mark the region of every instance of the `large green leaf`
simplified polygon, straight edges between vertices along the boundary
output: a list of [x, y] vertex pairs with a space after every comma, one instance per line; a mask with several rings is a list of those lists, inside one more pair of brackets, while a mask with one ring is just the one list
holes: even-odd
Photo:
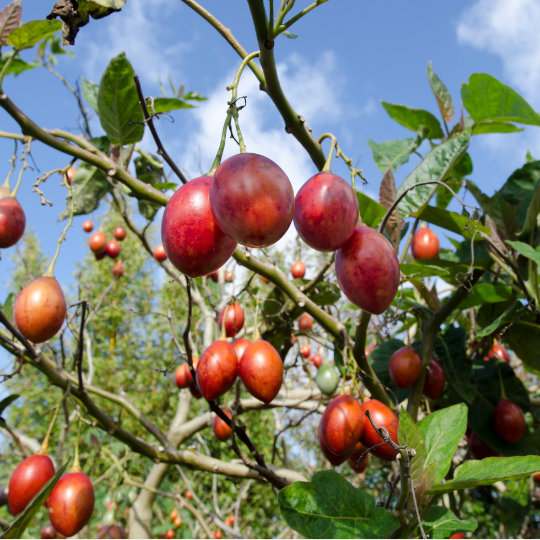
[[379, 203], [360, 191], [356, 190], [357, 199], [359, 204], [360, 218], [365, 225], [374, 228], [379, 224], [386, 213], [386, 208]]
[[528, 244], [518, 241], [507, 241], [507, 244], [511, 245], [516, 251], [525, 257], [532, 260], [537, 264], [540, 265], [540, 245], [535, 249]]
[[[443, 181], [448, 172], [466, 150], [469, 143], [471, 131], [469, 129], [457, 136], [446, 141], [432, 149], [425, 158], [404, 181], [398, 190], [398, 196], [405, 192], [409, 188], [420, 182], [435, 181]], [[419, 186], [407, 192], [399, 205], [400, 210], [406, 214], [411, 214], [419, 210], [426, 205], [429, 200], [438, 188], [437, 184]]]
[[374, 160], [380, 172], [384, 174], [390, 169], [394, 172], [397, 170], [398, 166], [407, 163], [411, 154], [417, 148], [417, 141], [413, 138], [409, 138], [402, 140], [390, 140], [380, 143], [376, 143], [371, 139], [368, 140], [367, 144], [372, 151]]
[[123, 52], [112, 59], [104, 73], [101, 80], [98, 95], [98, 112], [101, 124], [109, 138], [114, 144], [123, 146], [138, 142], [142, 139], [144, 132], [144, 126], [133, 122], [143, 122], [143, 116], [134, 81], [134, 70]]
[[525, 456], [521, 457], [499, 458], [487, 458], [480, 461], [474, 460], [469, 460], [457, 468], [453, 479], [443, 484], [436, 485], [430, 490], [430, 494], [441, 494], [456, 490], [472, 488], [478, 486], [487, 485], [491, 485], [499, 481], [517, 480], [540, 471], [540, 456]]
[[82, 83], [82, 92], [84, 97], [86, 101], [92, 108], [97, 114], [98, 110], [98, 100], [99, 86], [81, 77]]
[[435, 478], [435, 483], [439, 483], [446, 475], [450, 467], [452, 458], [467, 428], [467, 407], [463, 404], [458, 404], [435, 412], [429, 415], [419, 422], [417, 427], [425, 442], [425, 461], [426, 467], [433, 463], [437, 463], [437, 470]]
[[[524, 221], [522, 225], [522, 228], [518, 235], [524, 234], [534, 230], [537, 224], [538, 216], [540, 213], [540, 181], [536, 187], [528, 206], [526, 208], [526, 212]], [[521, 212], [518, 215], [518, 221], [519, 221]], [[525, 208], [525, 205], [522, 205], [521, 209]]]
[[387, 538], [399, 525], [397, 518], [384, 508], [376, 506], [374, 497], [354, 487], [341, 475], [334, 471], [321, 471], [314, 475], [311, 482], [297, 482], [279, 491], [278, 500], [283, 517], [291, 528], [307, 538]]
[[410, 108], [403, 105], [389, 103], [382, 101], [381, 103], [391, 118], [392, 118], [405, 127], [417, 133], [421, 126], [427, 127], [430, 131], [427, 138], [432, 139], [442, 139], [444, 135], [439, 120], [433, 114], [425, 110]]
[[535, 370], [540, 371], [540, 326], [533, 322], [525, 320], [521, 320], [515, 322], [509, 327], [504, 335], [504, 340], [522, 361], [525, 365], [529, 366]]
[[62, 27], [62, 23], [56, 20], [50, 21], [39, 20], [35, 21], [31, 21], [12, 31], [9, 35], [7, 42], [15, 48], [19, 50], [33, 47], [35, 44], [60, 30]]
[[35, 516], [42, 508], [45, 502], [65, 471], [69, 463], [69, 459], [43, 487], [30, 502], [24, 511], [16, 517], [15, 521], [12, 524], [0, 537], [2, 539], [18, 539], [23, 538], [23, 534]]
[[[424, 483], [424, 471], [426, 464], [425, 442], [423, 437], [417, 426], [403, 406], [401, 409], [398, 432], [398, 438], [400, 446], [407, 446], [408, 449], [414, 449], [416, 454], [411, 460], [411, 478], [416, 489]], [[422, 492], [430, 489], [433, 485], [423, 486]], [[417, 492], [417, 495], [422, 494]]]
[[18, 394], [12, 394], [0, 400], [0, 416], [6, 408], [13, 402], [20, 397]]
[[463, 520], [458, 519], [451, 510], [441, 506], [433, 506], [422, 519], [423, 528], [425, 533], [428, 538], [439, 539], [445, 539], [456, 533], [463, 532], [471, 532], [475, 531], [478, 525], [477, 521], [473, 519]]
[[[16, 76], [26, 70], [39, 66], [37, 62], [28, 63], [23, 60], [18, 56], [13, 60], [11, 61], [4, 75], [12, 74]], [[2, 55], [0, 59], [0, 71], [3, 69], [8, 59], [13, 56], [14, 52], [10, 51]]]
[[445, 121], [450, 121], [453, 119], [455, 112], [453, 103], [450, 95], [446, 87], [432, 69], [430, 61], [427, 67], [428, 78], [433, 92], [435, 96], [442, 115]]
[[511, 287], [502, 283], [481, 283], [475, 285], [466, 298], [459, 306], [460, 309], [465, 309], [472, 307], [489, 303], [489, 304], [506, 301], [512, 296], [513, 292]]
[[14, 321], [13, 309], [16, 298], [16, 296], [14, 292], [10, 292], [12, 293], [9, 293], [6, 299], [2, 308], [2, 310], [4, 314], [10, 321]]
[[511, 133], [520, 132], [524, 130], [524, 128], [519, 128], [512, 124], [503, 122], [483, 122], [481, 123], [477, 123], [473, 126], [472, 135], [484, 134], [497, 133]]
[[490, 75], [486, 74], [472, 74], [467, 85], [465, 82], [462, 86], [462, 98], [464, 106], [476, 122], [494, 121], [501, 122], [516, 122], [524, 124], [540, 125], [540, 117], [534, 110], [519, 94]]

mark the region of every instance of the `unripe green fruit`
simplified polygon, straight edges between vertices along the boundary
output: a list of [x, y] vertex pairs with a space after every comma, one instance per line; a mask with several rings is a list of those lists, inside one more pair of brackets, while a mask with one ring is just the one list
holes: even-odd
[[329, 364], [325, 363], [319, 369], [316, 378], [316, 382], [318, 387], [322, 393], [329, 396], [333, 395], [336, 390], [338, 386], [340, 377], [335, 367]]

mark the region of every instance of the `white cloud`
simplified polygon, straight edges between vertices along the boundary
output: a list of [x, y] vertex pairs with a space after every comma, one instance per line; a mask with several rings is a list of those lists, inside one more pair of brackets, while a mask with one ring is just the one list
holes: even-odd
[[376, 101], [372, 98], [370, 97], [362, 109], [363, 114], [367, 116], [370, 116], [374, 114], [378, 111], [378, 105]]

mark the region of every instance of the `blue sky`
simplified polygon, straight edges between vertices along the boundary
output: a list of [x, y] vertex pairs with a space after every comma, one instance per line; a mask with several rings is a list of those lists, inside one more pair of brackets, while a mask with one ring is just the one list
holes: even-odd
[[[330, 0], [290, 29], [300, 36], [295, 41], [281, 37], [276, 41], [275, 52], [286, 93], [299, 114], [303, 115], [315, 134], [332, 131], [346, 154], [359, 162], [369, 182], [365, 192], [376, 196], [382, 175], [378, 172], [366, 143], [370, 137], [377, 142], [408, 137], [412, 134], [389, 118], [380, 104], [380, 99], [430, 110], [439, 113], [425, 74], [428, 61], [449, 89], [459, 110], [461, 84], [474, 72], [487, 72], [520, 91], [533, 107], [540, 108], [540, 35], [540, 3], [536, 0], [488, 0], [437, 2], [424, 0], [372, 2], [354, 0]], [[123, 50], [141, 78], [146, 95], [159, 95], [158, 75], [210, 97], [196, 110], [174, 112], [174, 123], [162, 118], [157, 126], [170, 154], [191, 178], [208, 170], [215, 153], [229, 95], [226, 90], [240, 61], [236, 54], [214, 29], [178, 0], [128, 0], [121, 12], [81, 28], [75, 47], [76, 60], [62, 58], [57, 68], [71, 83], [80, 75], [97, 83], [111, 58]], [[241, 122], [248, 150], [263, 153], [278, 163], [288, 174], [296, 190], [316, 171], [301, 146], [283, 130], [283, 122], [269, 98], [258, 90], [255, 79], [250, 74], [242, 80], [238, 95], [248, 95], [248, 106], [242, 113]], [[4, 89], [17, 105], [37, 123], [48, 128], [76, 129], [77, 112], [73, 98], [56, 78], [41, 68], [5, 80]], [[540, 158], [540, 140], [534, 128], [528, 128], [523, 134], [476, 136], [470, 148], [475, 168], [471, 178], [489, 194], [499, 187], [514, 169], [522, 165], [527, 149]], [[56, 176], [50, 178], [44, 188], [46, 197], [54, 202], [53, 209], [42, 207], [31, 186], [37, 174], [31, 171], [26, 174], [18, 197], [26, 212], [28, 225], [37, 230], [45, 251], [52, 255], [63, 224], [57, 224], [57, 216], [63, 207], [65, 195]], [[202, 0], [202, 4], [224, 23], [249, 52], [257, 47], [247, 3], [218, 0]], [[84, 218], [78, 217], [62, 249], [55, 274], [65, 287], [72, 283], [73, 265], [85, 255], [87, 235], [81, 231]], [[60, 154], [34, 142], [33, 155], [42, 172], [64, 165], [67, 160]], [[44, 19], [53, 1], [23, 0], [23, 20]], [[8, 259], [12, 250], [5, 250], [0, 261], [0, 301], [4, 300], [11, 264]], [[0, 140], [0, 160], [7, 171], [13, 143]], [[398, 185], [418, 162], [414, 157], [395, 174]], [[19, 131], [7, 114], [0, 110], [0, 130]], [[153, 141], [146, 136], [141, 146], [154, 152]], [[342, 164], [333, 166], [336, 173], [349, 176]], [[97, 118], [92, 123], [95, 136], [102, 133]], [[229, 143], [227, 155], [237, 151]], [[31, 61], [33, 51], [23, 55]], [[308, 2], [296, 0], [301, 8]]]

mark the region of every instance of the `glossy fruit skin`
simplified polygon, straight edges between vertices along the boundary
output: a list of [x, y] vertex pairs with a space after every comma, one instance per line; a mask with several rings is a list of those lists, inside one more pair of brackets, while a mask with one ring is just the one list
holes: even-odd
[[216, 531], [214, 534], [214, 538], [218, 540], [223, 538], [221, 537], [223, 536], [221, 531]]
[[411, 243], [411, 251], [415, 260], [422, 259], [433, 259], [438, 257], [440, 249], [439, 241], [437, 235], [431, 230], [427, 228], [422, 228], [416, 232]]
[[235, 516], [232, 514], [231, 514], [228, 519], [229, 520], [229, 524], [232, 525], [235, 523]]
[[319, 445], [323, 454], [328, 461], [334, 466], [338, 466], [345, 462], [348, 458], [352, 452], [352, 450], [349, 454], [345, 454], [338, 456], [331, 452], [324, 441], [322, 435], [321, 426], [319, 423], [318, 431]]
[[[370, 353], [375, 349], [377, 345], [376, 344], [372, 344], [365, 349], [365, 353], [366, 359], [369, 359]], [[376, 360], [375, 358], [374, 360]]]
[[435, 400], [439, 399], [443, 392], [445, 387], [446, 379], [444, 371], [439, 362], [432, 358], [431, 357], [424, 385], [423, 394], [429, 398]]
[[283, 363], [281, 358], [278, 353], [272, 345], [266, 341], [260, 339], [250, 344], [246, 349], [240, 362], [240, 367], [239, 374], [244, 384], [251, 395], [265, 403], [270, 403], [278, 394], [283, 381]]
[[391, 379], [398, 388], [406, 388], [415, 383], [422, 371], [422, 360], [416, 351], [411, 347], [405, 347], [399, 348], [392, 356], [389, 365], [389, 371]]
[[312, 318], [309, 314], [305, 313], [299, 317], [298, 322], [298, 327], [300, 331], [304, 331], [312, 329], [313, 325], [313, 320]]
[[328, 405], [323, 414], [320, 422], [321, 434], [328, 449], [335, 455], [350, 455], [364, 432], [365, 422], [361, 406], [357, 400], [348, 395], [340, 395], [332, 400]]
[[92, 221], [90, 220], [88, 220], [83, 223], [83, 230], [88, 233], [89, 233], [93, 230], [94, 226]]
[[57, 532], [52, 525], [53, 524], [47, 524], [41, 529], [40, 536], [41, 539], [56, 539], [57, 537]]
[[188, 499], [192, 499], [193, 497], [190, 491], [186, 491], [186, 498]]
[[29, 340], [35, 343], [42, 343], [50, 339], [59, 331], [63, 324], [66, 316], [67, 306], [61, 287], [55, 278], [42, 276], [35, 279], [22, 289], [15, 300], [14, 309], [15, 322], [20, 332]]
[[266, 284], [269, 284], [270, 282], [270, 280], [265, 277], [261, 275], [259, 275], [260, 279]]
[[8, 507], [11, 514], [16, 516], [24, 510], [33, 498], [54, 475], [55, 472], [53, 463], [49, 457], [44, 455], [34, 455], [27, 458], [19, 464], [11, 476], [9, 483], [8, 500]]
[[298, 233], [305, 243], [315, 250], [324, 252], [335, 251], [343, 247], [353, 233], [358, 222], [359, 212], [358, 201], [353, 189], [344, 179], [329, 172], [321, 172], [309, 179], [298, 192], [295, 201], [294, 224]]
[[233, 343], [233, 347], [235, 351], [237, 357], [240, 362], [242, 357], [246, 349], [250, 344], [249, 340], [245, 338], [240, 338]]
[[510, 363], [510, 356], [508, 350], [504, 347], [498, 344], [494, 344], [488, 354], [488, 358], [497, 358], [503, 360], [508, 363]]
[[[372, 399], [362, 404], [362, 410], [363, 416], [368, 409], [373, 420], [378, 427], [385, 427], [388, 431], [392, 441], [398, 444], [398, 430], [399, 422], [397, 417], [392, 410], [378, 400]], [[366, 416], [364, 435], [359, 439], [366, 448], [370, 448], [384, 441], [375, 431]], [[388, 443], [369, 451], [380, 459], [386, 461], [394, 460], [398, 452], [391, 447]]]
[[239, 363], [233, 348], [231, 344], [224, 340], [217, 340], [204, 351], [199, 360], [196, 373], [198, 386], [205, 399], [210, 400], [216, 399], [224, 395], [234, 384], [238, 375], [239, 369]]
[[495, 408], [493, 415], [493, 419], [497, 433], [505, 440], [513, 444], [519, 441], [523, 436], [526, 430], [526, 424], [524, 414], [520, 407], [511, 401], [506, 399], [501, 399]]
[[533, 480], [536, 484], [540, 484], [540, 472], [533, 475]]
[[308, 358], [310, 356], [311, 350], [310, 345], [308, 344], [304, 344], [301, 348], [301, 354], [306, 358]]
[[112, 240], [107, 243], [106, 248], [106, 253], [110, 258], [115, 259], [119, 254], [121, 249], [119, 244], [116, 240]]
[[69, 185], [71, 185], [73, 178], [76, 175], [77, 171], [76, 169], [71, 167], [67, 170], [66, 174], [68, 181]]
[[321, 355], [319, 354], [315, 354], [312, 358], [311, 360], [316, 367], [318, 368], [322, 365], [323, 361], [323, 359]]
[[165, 537], [170, 540], [174, 538], [174, 531], [171, 529], [170, 529], [166, 531]]
[[193, 379], [187, 362], [180, 364], [177, 368], [175, 372], [175, 383], [179, 389], [188, 388], [193, 384]]
[[[238, 302], [236, 302], [232, 305], [226, 306], [222, 309], [218, 318], [218, 324], [220, 331], [224, 328], [227, 337], [233, 337], [244, 327], [244, 312]], [[225, 318], [225, 322], [223, 322], [224, 316]]]
[[[369, 452], [366, 452], [366, 448], [358, 441], [353, 452], [348, 459], [348, 463], [353, 471], [359, 474], [365, 471], [369, 463]], [[358, 461], [362, 455], [363, 455], [362, 460]]]
[[333, 395], [337, 388], [339, 383], [340, 377], [335, 367], [329, 364], [323, 364], [319, 369], [316, 378], [316, 383], [321, 392], [326, 395], [329, 396]]
[[93, 234], [92, 234], [89, 240], [89, 246], [91, 250], [96, 254], [101, 254], [106, 252], [106, 248], [107, 240], [105, 234], [101, 231], [99, 231]]
[[163, 216], [161, 228], [161, 237], [165, 251], [171, 263], [179, 270], [190, 277], [202, 277], [218, 269], [230, 258], [236, 247], [236, 242], [226, 235], [218, 225], [210, 209], [209, 192], [211, 177], [201, 177], [190, 181], [175, 192], [167, 204]]
[[300, 279], [304, 277], [305, 275], [306, 270], [305, 265], [302, 261], [297, 261], [292, 265], [291, 269], [291, 273], [293, 278], [296, 279]]
[[10, 248], [17, 243], [24, 233], [26, 224], [25, 214], [19, 202], [12, 196], [0, 198], [0, 249]]
[[119, 261], [116, 261], [112, 267], [111, 271], [114, 277], [121, 277], [124, 275], [125, 269], [124, 265]]
[[124, 533], [121, 527], [117, 525], [109, 525], [102, 528], [96, 537], [98, 539], [125, 539]]
[[167, 260], [167, 255], [164, 249], [163, 244], [158, 244], [155, 248], [153, 254], [153, 255], [156, 260], [160, 262], [165, 262], [163, 261]]
[[[223, 442], [227, 441], [232, 435], [232, 430], [220, 417], [216, 415], [213, 420], [212, 424], [212, 428], [215, 435], [217, 439]], [[223, 411], [232, 421], [232, 414], [228, 409], [223, 409]]]
[[188, 388], [190, 392], [195, 399], [201, 399], [203, 396], [198, 387], [196, 383], [194, 382], [193, 384], [188, 387], [190, 388]]
[[182, 523], [181, 519], [177, 517], [174, 521], [175, 528], [176, 526], [177, 528], [181, 526], [182, 524]]
[[60, 480], [51, 493], [48, 500], [48, 508], [50, 521], [56, 530], [67, 537], [70, 537], [76, 534], [87, 524], [91, 517], [93, 512], [95, 499], [94, 490], [91, 481], [85, 473], [79, 472], [65, 474]]
[[236, 242], [247, 247], [265, 247], [274, 244], [286, 233], [293, 219], [294, 207], [294, 191], [288, 178], [278, 165], [266, 157], [251, 153], [243, 153], [230, 157], [219, 166], [210, 185], [210, 204], [213, 216], [220, 228]]
[[489, 447], [476, 433], [472, 432], [469, 438], [469, 446], [473, 455], [475, 459], [480, 460], [491, 457], [500, 457], [499, 453]]
[[119, 226], [114, 229], [113, 234], [114, 238], [119, 241], [123, 241], [125, 238], [127, 233], [126, 232], [125, 228], [121, 226]]
[[103, 252], [98, 253], [94, 253], [94, 255], [96, 260], [99, 261], [105, 258], [106, 254], [106, 253], [105, 249]]
[[363, 225], [357, 227], [347, 243], [336, 253], [335, 266], [336, 274], [340, 288], [351, 302], [361, 309], [369, 313], [377, 315], [381, 314], [389, 307], [397, 292], [399, 284], [400, 272], [398, 260], [394, 248], [383, 235], [371, 228]]

